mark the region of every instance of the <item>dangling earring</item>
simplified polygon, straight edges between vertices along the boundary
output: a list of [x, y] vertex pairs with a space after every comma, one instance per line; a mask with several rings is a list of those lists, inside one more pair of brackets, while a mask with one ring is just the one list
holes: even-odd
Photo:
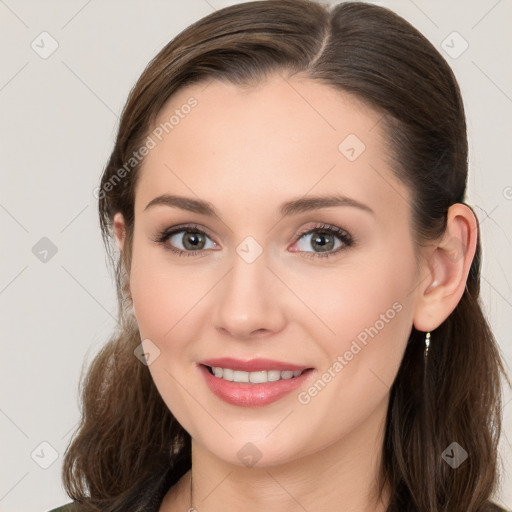
[[424, 355], [426, 359], [428, 355], [428, 353], [430, 342], [430, 332], [427, 332], [425, 336], [425, 348]]

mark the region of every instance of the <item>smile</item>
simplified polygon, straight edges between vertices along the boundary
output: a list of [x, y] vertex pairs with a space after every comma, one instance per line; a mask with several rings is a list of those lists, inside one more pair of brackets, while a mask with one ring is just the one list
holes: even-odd
[[225, 402], [232, 405], [244, 407], [258, 407], [268, 405], [287, 396], [313, 379], [316, 373], [315, 369], [307, 366], [267, 359], [261, 359], [243, 360], [231, 358], [217, 358], [204, 360], [197, 364], [197, 368], [203, 377], [207, 387], [212, 393]]
[[303, 370], [297, 370], [293, 371], [287, 370], [283, 371], [277, 370], [270, 370], [254, 371], [250, 372], [230, 369], [231, 368], [213, 367], [208, 367], [213, 375], [218, 378], [228, 381], [240, 383], [253, 383], [257, 384], [295, 378], [301, 375]]

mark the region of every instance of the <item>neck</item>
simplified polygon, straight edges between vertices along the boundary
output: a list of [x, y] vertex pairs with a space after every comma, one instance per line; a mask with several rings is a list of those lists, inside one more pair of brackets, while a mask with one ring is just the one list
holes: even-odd
[[199, 512], [227, 512], [226, 504], [230, 505], [229, 510], [243, 510], [249, 512], [264, 510], [271, 512], [306, 510], [312, 512], [328, 510], [336, 510], [356, 512], [385, 512], [389, 501], [389, 491], [387, 485], [380, 496], [382, 451], [387, 405], [387, 401], [373, 413], [378, 415], [379, 421], [373, 417], [336, 443], [312, 454], [278, 466], [262, 467], [248, 467], [230, 464], [219, 458], [192, 439], [192, 470], [184, 476], [180, 491], [181, 497], [179, 501]]

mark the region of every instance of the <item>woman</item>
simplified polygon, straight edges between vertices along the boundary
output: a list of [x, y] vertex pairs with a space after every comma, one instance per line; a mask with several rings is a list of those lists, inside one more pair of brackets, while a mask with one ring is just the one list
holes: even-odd
[[500, 509], [491, 502], [497, 479], [497, 447], [500, 431], [500, 376], [504, 372], [498, 349], [479, 302], [480, 245], [477, 218], [465, 202], [467, 171], [467, 141], [463, 104], [453, 72], [432, 45], [408, 23], [387, 9], [361, 3], [343, 3], [330, 8], [305, 0], [272, 0], [235, 5], [213, 13], [184, 30], [152, 60], [135, 86], [124, 109], [115, 145], [97, 191], [102, 234], [115, 264], [119, 302], [119, 329], [91, 364], [84, 384], [82, 422], [66, 453], [63, 470], [65, 488], [75, 504], [57, 510], [145, 511], [308, 510], [480, 512]]

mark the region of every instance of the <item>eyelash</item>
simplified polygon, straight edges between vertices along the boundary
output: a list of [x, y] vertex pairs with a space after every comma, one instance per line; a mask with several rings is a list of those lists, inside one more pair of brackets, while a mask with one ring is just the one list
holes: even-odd
[[[298, 251], [303, 257], [310, 258], [327, 258], [337, 256], [339, 252], [353, 245], [354, 245], [354, 238], [346, 231], [338, 227], [326, 224], [319, 224], [313, 227], [295, 234], [296, 242], [304, 236], [312, 233], [334, 235], [342, 241], [343, 245], [335, 250], [328, 252], [322, 253], [303, 251]], [[166, 229], [158, 233], [157, 237], [154, 242], [161, 244], [168, 250], [177, 255], [186, 257], [193, 256], [206, 251], [200, 250], [184, 251], [164, 243], [172, 236], [181, 232], [187, 232], [200, 234], [205, 236], [211, 238], [208, 234], [197, 225], [192, 224], [173, 227], [175, 228]]]
[[328, 258], [338, 256], [340, 252], [354, 244], [354, 239], [348, 232], [341, 228], [326, 224], [320, 223], [310, 228], [298, 232], [295, 234], [296, 242], [306, 235], [314, 233], [321, 234], [333, 235], [339, 238], [342, 242], [342, 246], [328, 252], [323, 253], [299, 251], [301, 255], [306, 258]]

